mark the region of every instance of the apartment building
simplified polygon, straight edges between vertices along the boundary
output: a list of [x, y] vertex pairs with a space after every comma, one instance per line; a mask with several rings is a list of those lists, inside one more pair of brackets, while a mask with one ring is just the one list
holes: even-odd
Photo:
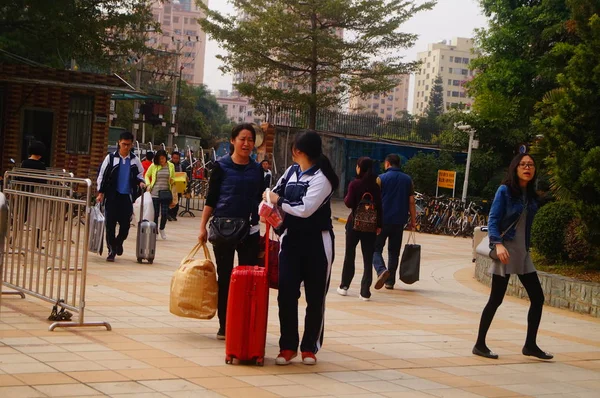
[[394, 88], [390, 92], [374, 94], [370, 94], [367, 98], [362, 98], [358, 96], [351, 96], [349, 103], [349, 111], [353, 114], [365, 114], [376, 115], [386, 120], [391, 120], [399, 116], [402, 111], [408, 111], [409, 85], [410, 75], [402, 75], [400, 78], [400, 83]]
[[[204, 83], [204, 69], [206, 45], [206, 36], [197, 21], [203, 14], [196, 4], [196, 0], [169, 0], [164, 2], [155, 1], [152, 7], [154, 19], [161, 24], [162, 34], [151, 35], [149, 39], [149, 45], [158, 49], [180, 53], [179, 64], [182, 68], [182, 78], [189, 83], [197, 85]], [[204, 4], [208, 4], [208, 0], [202, 0]]]
[[474, 71], [469, 69], [470, 62], [474, 56], [473, 51], [473, 40], [468, 38], [455, 38], [448, 42], [444, 41], [429, 45], [427, 51], [418, 53], [418, 58], [422, 63], [421, 68], [415, 75], [413, 114], [422, 115], [427, 107], [431, 90], [438, 75], [442, 77], [444, 89], [444, 108], [448, 110], [454, 108], [470, 109], [474, 100], [468, 96], [464, 84], [474, 77]]
[[254, 123], [258, 125], [264, 120], [264, 115], [257, 116], [254, 108], [247, 97], [242, 97], [235, 92], [230, 93], [226, 90], [218, 90], [217, 103], [226, 111], [227, 117], [232, 123]]

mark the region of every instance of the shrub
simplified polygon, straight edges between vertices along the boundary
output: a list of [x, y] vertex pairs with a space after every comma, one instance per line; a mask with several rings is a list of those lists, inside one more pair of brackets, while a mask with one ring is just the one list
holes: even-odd
[[565, 237], [568, 226], [575, 217], [575, 210], [573, 204], [566, 202], [552, 202], [542, 207], [538, 212], [534, 220], [531, 233], [532, 246], [536, 248], [538, 252], [549, 260], [555, 261], [566, 258], [565, 243]]
[[587, 260], [591, 254], [591, 247], [585, 238], [586, 235], [585, 228], [580, 218], [575, 218], [568, 225], [565, 235], [564, 248], [569, 260], [577, 262], [581, 262]]

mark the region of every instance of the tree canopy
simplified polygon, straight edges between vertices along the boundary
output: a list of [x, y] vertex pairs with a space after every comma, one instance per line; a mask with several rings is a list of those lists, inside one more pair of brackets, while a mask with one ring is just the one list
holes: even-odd
[[109, 68], [115, 61], [126, 57], [132, 53], [142, 53], [145, 47], [146, 32], [159, 29], [159, 24], [153, 20], [150, 0], [90, 0], [68, 1], [30, 0], [0, 0], [0, 49], [13, 53], [49, 66], [64, 68], [73, 60], [83, 66], [101, 70]]
[[400, 75], [412, 72], [419, 66], [418, 62], [405, 62], [397, 53], [400, 49], [413, 47], [417, 35], [400, 31], [402, 25], [418, 12], [432, 8], [435, 1], [420, 2], [403, 0], [232, 0], [233, 5], [238, 9], [238, 16], [222, 15], [197, 0], [198, 5], [204, 9], [206, 17], [200, 21], [202, 28], [226, 50], [227, 54], [219, 57], [224, 63], [221, 71], [243, 73], [248, 79], [236, 87], [241, 94], [252, 98], [256, 103], [285, 102], [289, 105], [308, 108], [310, 112], [309, 128], [315, 128], [316, 109], [336, 107], [343, 98], [351, 93], [362, 95], [389, 91], [399, 83]]

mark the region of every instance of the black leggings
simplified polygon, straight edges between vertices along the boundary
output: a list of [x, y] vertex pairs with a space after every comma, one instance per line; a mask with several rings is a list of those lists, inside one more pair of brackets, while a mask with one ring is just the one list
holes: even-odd
[[[542, 310], [545, 298], [543, 292], [537, 273], [537, 271], [522, 275], [517, 275], [527, 292], [530, 300], [530, 308], [528, 314], [528, 321], [527, 334], [525, 346], [532, 349], [537, 348], [536, 340], [542, 314]], [[487, 333], [491, 324], [496, 311], [502, 302], [509, 282], [510, 274], [504, 277], [497, 275], [492, 275], [492, 281], [491, 294], [488, 302], [483, 311], [481, 318], [476, 346], [481, 349], [487, 349], [485, 342]]]

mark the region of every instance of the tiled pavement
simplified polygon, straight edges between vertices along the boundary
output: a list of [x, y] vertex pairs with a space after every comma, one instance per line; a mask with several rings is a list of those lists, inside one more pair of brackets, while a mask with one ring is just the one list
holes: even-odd
[[[267, 359], [265, 367], [224, 365], [224, 342], [215, 340], [217, 322], [177, 318], [167, 311], [170, 277], [180, 261], [195, 242], [199, 218], [181, 218], [178, 222], [167, 225], [168, 241], [158, 241], [158, 257], [153, 265], [136, 264], [133, 257], [135, 228], [122, 256], [110, 265], [98, 256], [90, 255], [86, 320], [105, 320], [111, 322], [114, 331], [108, 332], [98, 328], [47, 331], [49, 304], [34, 299], [21, 300], [13, 296], [2, 298], [0, 317], [0, 397], [65, 397], [70, 396], [155, 397], [424, 397], [458, 398], [481, 397], [600, 397], [600, 320], [546, 307], [540, 331], [540, 346], [556, 355], [554, 362], [544, 363], [523, 357], [520, 352], [525, 333], [527, 302], [507, 296], [490, 330], [489, 345], [502, 356], [496, 361], [473, 357], [470, 352], [474, 340], [480, 312], [487, 298], [488, 288], [473, 280], [469, 240], [427, 235], [417, 236], [423, 250], [421, 281], [411, 286], [399, 286], [393, 291], [374, 291], [371, 303], [358, 300], [358, 284], [361, 274], [361, 257], [357, 258], [357, 275], [347, 298], [334, 293], [340, 278], [344, 246], [343, 224], [335, 223], [337, 252], [327, 304], [325, 344], [316, 367], [307, 367], [298, 362], [288, 367], [276, 367], [273, 360], [277, 353], [278, 329], [276, 294], [272, 290], [267, 342]], [[333, 214], [342, 217], [347, 213], [336, 203]]]

